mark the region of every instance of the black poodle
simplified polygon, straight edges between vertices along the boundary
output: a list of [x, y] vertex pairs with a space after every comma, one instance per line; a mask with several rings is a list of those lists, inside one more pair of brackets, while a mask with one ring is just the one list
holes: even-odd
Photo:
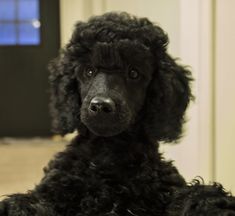
[[78, 22], [70, 41], [59, 57], [50, 64], [50, 80], [52, 87], [51, 107], [53, 119], [53, 126], [56, 133], [64, 134], [78, 130], [79, 134], [67, 147], [65, 151], [58, 154], [45, 169], [45, 176], [37, 186], [26, 194], [13, 194], [0, 203], [0, 216], [156, 216], [198, 216], [235, 215], [235, 198], [228, 193], [218, 184], [205, 186], [197, 180], [189, 185], [179, 173], [170, 161], [165, 161], [158, 149], [159, 141], [168, 142], [175, 142], [180, 138], [184, 121], [184, 113], [190, 101], [193, 97], [190, 90], [191, 74], [185, 67], [178, 65], [174, 59], [166, 52], [168, 38], [161, 28], [145, 18], [137, 18], [126, 13], [108, 13], [91, 18], [88, 22]]

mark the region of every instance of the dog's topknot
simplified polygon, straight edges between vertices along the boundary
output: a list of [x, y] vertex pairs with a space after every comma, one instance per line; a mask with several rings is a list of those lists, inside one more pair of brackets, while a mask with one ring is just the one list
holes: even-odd
[[85, 42], [85, 41], [90, 43], [99, 41], [102, 42], [113, 42], [124, 39], [135, 40], [143, 44], [151, 49], [163, 49], [167, 46], [168, 42], [168, 38], [166, 33], [159, 27], [151, 22], [146, 18], [140, 18], [131, 15], [125, 12], [119, 12], [121, 13], [114, 12], [110, 12], [100, 16], [94, 16], [89, 19], [88, 22], [78, 22], [75, 26], [75, 30], [70, 42], [73, 44], [79, 42], [77, 41]]

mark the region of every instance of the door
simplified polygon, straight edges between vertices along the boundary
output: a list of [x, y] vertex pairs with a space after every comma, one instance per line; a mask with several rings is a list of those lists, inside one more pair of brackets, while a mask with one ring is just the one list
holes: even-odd
[[47, 65], [49, 61], [57, 55], [60, 44], [59, 31], [59, 0], [0, 0], [0, 137], [6, 136], [17, 137], [46, 136], [50, 135], [50, 121], [48, 109], [49, 96], [48, 77]]

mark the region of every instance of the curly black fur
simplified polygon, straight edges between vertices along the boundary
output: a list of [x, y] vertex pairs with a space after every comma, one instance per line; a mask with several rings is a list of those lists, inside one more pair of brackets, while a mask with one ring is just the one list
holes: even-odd
[[52, 61], [49, 68], [51, 72], [50, 78], [51, 88], [51, 109], [54, 131], [62, 135], [75, 130], [79, 130], [79, 135], [69, 144], [64, 152], [58, 153], [45, 169], [45, 176], [35, 188], [26, 194], [19, 194], [11, 195], [0, 203], [0, 216], [6, 216], [139, 216], [164, 216], [211, 215], [235, 215], [235, 198], [225, 192], [221, 185], [205, 185], [198, 182], [189, 186], [170, 161], [165, 161], [158, 150], [158, 141], [175, 142], [181, 137], [185, 111], [192, 97], [190, 89], [191, 75], [190, 71], [176, 62], [167, 52], [168, 37], [162, 29], [145, 18], [137, 18], [126, 13], [107, 13], [101, 16], [92, 17], [88, 22], [77, 22], [71, 39], [58, 58]]

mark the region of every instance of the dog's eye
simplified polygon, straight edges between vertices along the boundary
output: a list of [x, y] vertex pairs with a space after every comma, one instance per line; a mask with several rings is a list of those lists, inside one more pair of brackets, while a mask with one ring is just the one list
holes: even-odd
[[87, 68], [85, 71], [85, 76], [89, 78], [94, 76], [94, 75], [96, 72], [97, 71], [93, 68]]
[[129, 78], [134, 80], [139, 78], [139, 72], [135, 69], [131, 68], [129, 71], [129, 75], [128, 73]]

